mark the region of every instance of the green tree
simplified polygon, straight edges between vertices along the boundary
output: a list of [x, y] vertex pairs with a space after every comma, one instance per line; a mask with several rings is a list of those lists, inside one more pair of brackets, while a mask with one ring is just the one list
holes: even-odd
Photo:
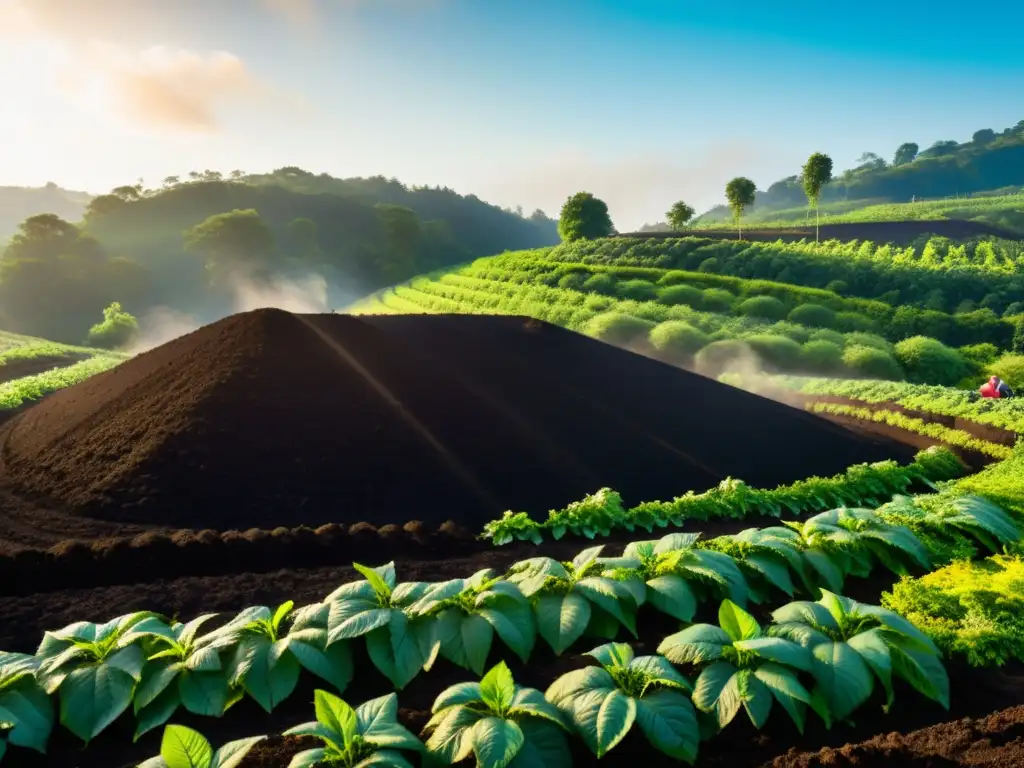
[[287, 247], [290, 252], [291, 256], [306, 264], [315, 264], [320, 262], [322, 258], [322, 253], [318, 242], [317, 227], [315, 222], [308, 218], [295, 218], [287, 224]]
[[200, 254], [205, 258], [207, 267], [215, 281], [224, 273], [241, 271], [254, 276], [263, 276], [269, 271], [275, 248], [275, 239], [272, 231], [256, 210], [252, 209], [237, 210], [213, 215], [184, 233], [185, 246], [188, 251]]
[[375, 206], [385, 237], [386, 245], [378, 263], [382, 278], [388, 283], [395, 283], [415, 273], [417, 257], [424, 235], [422, 223], [414, 212], [409, 207], [382, 203]]
[[804, 191], [810, 204], [814, 207], [816, 216], [816, 241], [819, 240], [820, 231], [819, 204], [822, 187], [832, 179], [833, 160], [825, 154], [816, 152], [809, 157], [802, 169], [802, 180]]
[[756, 195], [756, 185], [750, 179], [743, 177], [736, 177], [726, 184], [726, 197], [738, 229], [738, 239], [742, 239], [741, 218], [744, 211], [754, 203]]
[[985, 145], [994, 141], [997, 135], [993, 129], [982, 129], [975, 132], [972, 137], [972, 142], [978, 145]]
[[906, 142], [899, 146], [895, 153], [892, 164], [894, 166], [899, 166], [909, 164], [915, 160], [919, 151], [919, 145], [913, 142]]
[[86, 256], [96, 254], [98, 247], [96, 241], [81, 233], [76, 226], [53, 214], [46, 213], [29, 217], [20, 224], [17, 232], [11, 239], [4, 253], [4, 260], [39, 259], [45, 261], [54, 261], [61, 257]]
[[595, 239], [609, 236], [614, 231], [606, 204], [589, 192], [578, 192], [568, 198], [562, 208], [557, 231], [564, 242], [571, 242], [582, 239]]
[[103, 310], [103, 321], [93, 326], [89, 331], [87, 343], [91, 346], [109, 349], [115, 349], [127, 346], [138, 336], [139, 326], [135, 317], [123, 310], [120, 302], [113, 302]]
[[666, 215], [668, 224], [672, 227], [673, 230], [680, 231], [686, 229], [696, 212], [696, 210], [683, 201], [676, 201]]

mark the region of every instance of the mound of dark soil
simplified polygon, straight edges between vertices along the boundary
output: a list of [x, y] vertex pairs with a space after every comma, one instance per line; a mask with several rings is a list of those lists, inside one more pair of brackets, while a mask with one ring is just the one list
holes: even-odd
[[[915, 220], [821, 224], [820, 229], [820, 240], [835, 239], [845, 241], [856, 239], [907, 245], [924, 235], [944, 236], [958, 241], [977, 237], [992, 236], [1004, 239], [1015, 240], [1020, 238], [1020, 234], [982, 222], [954, 219], [944, 220]], [[754, 226], [749, 229], [743, 227], [742, 236], [745, 241], [797, 241], [803, 239], [815, 239], [815, 227], [758, 228]], [[697, 229], [690, 232], [693, 236], [721, 239], [737, 239], [737, 230], [725, 227], [721, 229]], [[680, 237], [678, 232], [637, 232], [619, 236], [638, 238], [665, 237]]]
[[0, 428], [0, 449], [6, 481], [22, 494], [44, 498], [57, 509], [102, 519], [170, 527], [220, 529], [342, 522], [461, 521], [474, 528], [509, 508], [541, 514], [609, 485], [631, 503], [705, 490], [730, 475], [762, 487], [841, 471], [852, 464], [889, 458], [910, 461], [913, 448], [859, 436], [823, 419], [549, 325], [510, 317], [295, 315], [275, 309], [230, 316], [49, 397]]

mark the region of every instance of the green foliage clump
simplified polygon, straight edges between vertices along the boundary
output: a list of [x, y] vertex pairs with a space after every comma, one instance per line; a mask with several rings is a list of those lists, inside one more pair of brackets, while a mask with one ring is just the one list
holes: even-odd
[[989, 366], [989, 374], [998, 376], [1009, 384], [1011, 388], [1023, 390], [1020, 394], [1024, 394], [1024, 354], [1005, 354]]
[[781, 300], [770, 296], [755, 296], [745, 300], [738, 305], [737, 310], [742, 315], [770, 320], [781, 320], [786, 317], [786, 306]]
[[722, 374], [732, 365], [750, 357], [750, 347], [742, 341], [737, 339], [726, 339], [712, 342], [699, 351], [694, 359], [698, 371], [705, 375], [716, 377]]
[[637, 301], [652, 301], [658, 298], [658, 291], [654, 284], [646, 280], [638, 279], [621, 281], [616, 287], [616, 292], [619, 297]]
[[702, 308], [706, 311], [714, 313], [728, 313], [732, 309], [735, 297], [732, 293], [724, 289], [714, 288], [707, 288], [703, 292]]
[[653, 347], [670, 360], [683, 361], [689, 360], [710, 342], [709, 336], [685, 321], [667, 321], [659, 324], [651, 330], [648, 339]]
[[606, 296], [613, 296], [616, 290], [617, 282], [611, 275], [600, 273], [591, 276], [584, 281], [582, 287], [585, 292], [591, 293], [595, 293]]
[[806, 327], [789, 321], [779, 321], [771, 326], [768, 330], [771, 334], [783, 336], [801, 344], [811, 340], [812, 330]]
[[614, 231], [606, 203], [587, 192], [579, 192], [569, 197], [563, 206], [558, 224], [558, 233], [564, 242], [572, 242], [583, 239], [595, 239], [609, 236]]
[[810, 336], [810, 340], [815, 341], [827, 341], [842, 348], [846, 345], [846, 337], [841, 333], [837, 331], [825, 328], [812, 331]]
[[842, 347], [830, 341], [822, 339], [810, 341], [803, 345], [801, 357], [804, 368], [811, 372], [824, 374], [834, 372], [842, 367], [843, 361], [843, 351]]
[[104, 321], [91, 327], [88, 336], [87, 343], [91, 346], [106, 349], [115, 349], [124, 347], [130, 344], [139, 335], [139, 326], [135, 317], [123, 310], [119, 302], [113, 302], [103, 310]]
[[999, 357], [999, 350], [994, 344], [988, 343], [978, 343], [980, 344], [966, 345], [961, 347], [957, 350], [973, 368], [978, 372], [983, 370], [992, 363]]
[[827, 329], [832, 328], [836, 321], [836, 313], [827, 307], [818, 304], [806, 303], [796, 307], [789, 313], [788, 320], [794, 323], [811, 327]]
[[835, 317], [835, 327], [839, 330], [846, 332], [862, 332], [869, 333], [874, 332], [877, 328], [877, 324], [869, 317], [857, 312], [838, 312]]
[[696, 308], [701, 306], [703, 299], [703, 295], [700, 289], [689, 285], [669, 285], [660, 289], [658, 296], [658, 301], [663, 304], [672, 306], [679, 305], [687, 305]]
[[905, 577], [895, 585], [892, 592], [882, 594], [882, 605], [904, 616], [929, 635], [944, 653], [965, 656], [971, 665], [981, 667], [1002, 665], [1013, 659], [1024, 660], [1024, 563], [1019, 555], [997, 555], [982, 561], [959, 561], [919, 578]]
[[584, 333], [595, 338], [614, 344], [628, 344], [646, 337], [655, 326], [652, 322], [618, 312], [606, 312], [592, 318], [584, 327]]
[[843, 354], [843, 364], [850, 372], [864, 377], [897, 380], [901, 380], [905, 377], [899, 364], [893, 356], [882, 350], [872, 347], [860, 345], [854, 345], [846, 348]]
[[802, 349], [799, 343], [784, 336], [764, 334], [760, 334], [743, 339], [758, 356], [772, 367], [783, 369], [794, 369], [801, 361]]
[[923, 336], [915, 336], [899, 342], [895, 347], [896, 358], [902, 365], [912, 382], [942, 385], [954, 385], [970, 373], [970, 365], [960, 353], [936, 340]]
[[862, 332], [852, 332], [845, 335], [845, 347], [860, 346], [864, 346], [880, 350], [890, 354], [893, 352], [893, 345], [885, 339], [880, 336], [874, 334]]
[[584, 286], [588, 278], [585, 273], [573, 272], [575, 273], [566, 274], [560, 277], [557, 282], [557, 287], [566, 290], [581, 291], [585, 290]]

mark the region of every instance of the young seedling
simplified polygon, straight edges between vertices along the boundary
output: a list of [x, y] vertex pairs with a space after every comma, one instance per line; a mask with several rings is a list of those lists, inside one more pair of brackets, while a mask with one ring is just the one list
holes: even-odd
[[255, 744], [267, 738], [263, 735], [229, 742], [215, 752], [208, 740], [197, 731], [178, 725], [167, 725], [164, 731], [159, 755], [151, 758], [140, 764], [137, 768], [237, 768]]
[[426, 745], [430, 759], [453, 765], [475, 754], [478, 768], [505, 768], [518, 758], [523, 765], [542, 765], [546, 768], [569, 768], [572, 758], [563, 732], [567, 728], [560, 711], [537, 690], [517, 686], [504, 662], [500, 662], [487, 673], [479, 683], [464, 683], [455, 685], [442, 692], [435, 701], [432, 710], [433, 715], [424, 730], [429, 736]]
[[631, 646], [620, 643], [609, 643], [586, 653], [601, 664], [566, 673], [553, 683], [545, 693], [545, 698], [559, 708], [574, 727], [597, 758], [601, 758], [627, 735], [634, 724], [638, 725], [652, 746], [669, 756], [693, 764], [701, 737], [696, 716], [688, 695], [692, 690], [690, 683], [662, 656], [646, 656], [635, 658]]
[[798, 673], [811, 669], [811, 655], [807, 649], [794, 642], [777, 637], [767, 637], [753, 616], [726, 599], [719, 608], [719, 625], [696, 624], [666, 638], [658, 647], [658, 652], [674, 663], [699, 665], [703, 667], [696, 681], [692, 698], [693, 704], [701, 711], [714, 714], [719, 728], [724, 728], [736, 715], [742, 705], [755, 727], [761, 728], [769, 716], [774, 698], [788, 713], [802, 733], [805, 721], [806, 707], [811, 701], [811, 695], [798, 680]]
[[338, 766], [344, 768], [413, 768], [400, 750], [422, 752], [424, 747], [418, 738], [397, 722], [398, 702], [394, 693], [366, 702], [354, 710], [340, 698], [322, 690], [315, 690], [316, 721], [301, 724], [285, 731], [283, 735], [312, 736], [324, 741], [324, 747], [306, 750], [295, 755], [287, 768], [312, 768], [316, 766]]

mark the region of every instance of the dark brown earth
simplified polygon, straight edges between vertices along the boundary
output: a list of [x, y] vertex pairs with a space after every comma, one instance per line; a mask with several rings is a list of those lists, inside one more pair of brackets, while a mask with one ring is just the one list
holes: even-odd
[[[129, 535], [149, 528], [238, 529], [359, 522], [402, 524], [413, 518], [435, 527], [449, 518], [474, 530], [509, 508], [540, 515], [609, 485], [631, 503], [705, 490], [731, 475], [758, 487], [771, 487], [813, 475], [833, 475], [856, 463], [886, 459], [911, 460], [914, 449], [890, 440], [868, 438], [807, 413], [547, 324], [513, 317], [295, 315], [275, 309], [230, 316], [50, 396], [0, 427], [0, 477], [7, 487], [5, 530], [31, 540], [33, 530], [83, 538], [94, 519], [97, 537], [111, 536], [114, 524], [126, 524]], [[74, 534], [63, 533], [67, 514], [77, 519]]]
[[[984, 223], [964, 220], [910, 220], [896, 221], [823, 224], [820, 227], [820, 240], [838, 239], [842, 241], [865, 240], [906, 245], [925, 235], [936, 235], [958, 240], [989, 236], [1012, 240], [1020, 239], [1020, 234]], [[753, 241], [797, 241], [803, 239], [815, 239], [815, 226], [776, 228], [748, 228], [743, 226], [741, 239]], [[721, 239], [737, 239], [737, 229], [722, 228], [718, 229], [696, 229], [687, 231], [681, 235]], [[636, 238], [666, 238], [682, 236], [676, 232], [636, 232], [617, 236]]]

